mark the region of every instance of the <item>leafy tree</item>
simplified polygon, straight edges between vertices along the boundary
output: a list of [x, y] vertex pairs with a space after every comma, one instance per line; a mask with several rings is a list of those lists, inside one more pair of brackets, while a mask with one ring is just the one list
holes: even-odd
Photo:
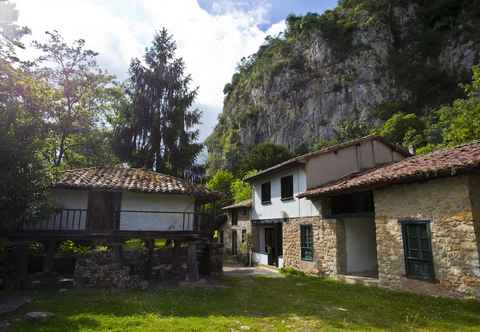
[[70, 45], [65, 42], [63, 38], [57, 31], [46, 32], [49, 39], [46, 43], [34, 42], [34, 47], [43, 53], [38, 59], [35, 74], [37, 79], [45, 81], [51, 88], [49, 114], [49, 133], [48, 146], [44, 151], [44, 156], [55, 166], [60, 166], [64, 160], [65, 155], [75, 140], [73, 136], [85, 133], [92, 129], [102, 118], [109, 106], [107, 96], [113, 77], [107, 74], [99, 68], [96, 62], [97, 53], [85, 48], [85, 41], [81, 39], [76, 40]]
[[232, 197], [233, 197], [231, 189], [232, 187], [232, 183], [235, 179], [232, 173], [226, 170], [218, 170], [214, 175], [207, 183], [207, 187], [208, 189], [224, 193], [224, 197], [219, 203], [220, 206], [224, 206], [230, 204], [232, 201]]
[[[31, 76], [27, 68], [19, 63], [18, 59], [1, 56], [0, 61], [0, 213], [0, 234], [13, 227], [21, 221], [40, 218], [48, 209], [47, 187], [49, 183], [49, 176], [48, 169], [36, 152], [41, 148], [45, 134], [44, 120], [46, 113], [45, 99], [49, 89]], [[5, 4], [0, 2], [0, 9]]]
[[281, 145], [277, 145], [272, 143], [266, 142], [257, 145], [250, 150], [242, 161], [240, 166], [241, 174], [245, 174], [253, 170], [261, 170], [265, 169], [282, 162], [292, 157], [292, 155], [289, 150], [285, 146]]
[[[251, 185], [247, 182], [241, 179], [236, 179], [231, 183], [231, 187], [230, 190], [232, 194], [234, 202], [237, 203], [251, 198], [252, 190]], [[256, 174], [258, 170], [253, 170], [248, 172], [247, 173], [245, 177], [247, 177], [252, 176]]]
[[410, 114], [396, 113], [389, 119], [385, 123], [378, 133], [394, 143], [406, 146], [419, 147], [424, 141], [422, 138], [425, 125], [423, 121], [418, 118], [416, 114]]
[[471, 141], [476, 139], [480, 139], [480, 68], [476, 65], [473, 69], [473, 76], [472, 83], [463, 86], [467, 97], [463, 99], [458, 99], [454, 101], [452, 105], [443, 107], [436, 111], [438, 122], [436, 125], [441, 131], [443, 141], [443, 145], [452, 146]]
[[176, 44], [165, 28], [159, 32], [155, 35], [153, 43], [146, 51], [144, 62], [134, 58], [130, 66], [130, 78], [127, 84], [127, 92], [131, 101], [131, 107], [123, 110], [126, 123], [116, 128], [117, 150], [121, 158], [138, 167], [142, 167], [177, 176], [182, 176], [187, 169], [192, 166], [203, 146], [197, 142], [199, 130], [194, 128], [200, 123], [201, 112], [191, 107], [197, 95], [197, 88], [191, 89], [191, 77], [185, 74], [185, 65], [183, 59], [176, 56]]

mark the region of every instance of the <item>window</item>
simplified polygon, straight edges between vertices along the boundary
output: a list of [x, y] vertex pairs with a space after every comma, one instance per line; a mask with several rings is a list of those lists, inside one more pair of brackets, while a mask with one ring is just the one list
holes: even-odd
[[242, 243], [245, 243], [246, 242], [246, 238], [247, 232], [246, 234], [246, 229], [242, 229], [242, 239], [241, 237]]
[[223, 244], [224, 244], [224, 231], [220, 231], [220, 243]]
[[406, 273], [408, 277], [426, 280], [434, 280], [433, 258], [431, 244], [430, 221], [401, 221], [404, 246]]
[[305, 261], [313, 261], [313, 236], [312, 225], [302, 225], [300, 226], [301, 248], [301, 259]]
[[232, 216], [232, 226], [236, 226], [238, 223], [238, 211], [236, 210], [232, 210], [231, 214]]
[[261, 186], [261, 194], [262, 204], [270, 204], [271, 202], [271, 186], [270, 182], [266, 182], [268, 183], [263, 183]]
[[290, 176], [282, 177], [281, 180], [281, 199], [284, 200], [289, 200], [293, 199], [293, 177], [291, 174]]

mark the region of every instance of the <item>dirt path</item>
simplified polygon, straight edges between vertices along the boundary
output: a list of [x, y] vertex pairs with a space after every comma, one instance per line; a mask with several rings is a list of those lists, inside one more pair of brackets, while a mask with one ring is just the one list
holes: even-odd
[[231, 262], [225, 262], [223, 269], [224, 276], [241, 277], [263, 276], [275, 278], [282, 278], [285, 276], [274, 268], [265, 267], [261, 266], [251, 267], [247, 267]]

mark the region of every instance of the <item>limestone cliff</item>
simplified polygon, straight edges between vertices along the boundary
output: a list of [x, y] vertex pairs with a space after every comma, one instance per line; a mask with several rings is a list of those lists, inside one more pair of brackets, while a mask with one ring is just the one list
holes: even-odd
[[241, 62], [237, 72], [225, 89], [224, 109], [213, 133], [206, 142], [209, 153], [209, 169], [232, 168], [244, 152], [253, 145], [267, 141], [287, 145], [291, 151], [310, 145], [320, 138], [330, 138], [338, 124], [346, 119], [364, 121], [374, 127], [396, 112], [411, 112], [424, 115], [431, 109], [448, 102], [459, 96], [458, 83], [468, 80], [471, 66], [479, 62], [480, 48], [480, 2], [451, 0], [434, 1], [404, 0], [343, 0], [336, 9], [320, 15], [310, 14], [303, 17], [288, 17], [287, 29], [281, 36], [267, 40], [257, 53]]

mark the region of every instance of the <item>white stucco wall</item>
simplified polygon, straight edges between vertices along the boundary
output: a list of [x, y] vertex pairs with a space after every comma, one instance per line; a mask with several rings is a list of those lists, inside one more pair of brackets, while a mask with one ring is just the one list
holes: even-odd
[[[252, 216], [252, 220], [273, 219], [299, 217], [314, 216], [319, 215], [319, 211], [314, 202], [304, 199], [297, 199], [296, 194], [306, 191], [306, 175], [303, 167], [298, 167], [292, 169], [273, 174], [273, 175], [263, 177], [253, 183], [252, 184], [253, 195]], [[281, 201], [281, 178], [289, 175], [293, 175], [294, 196], [293, 200]], [[266, 182], [271, 182], [271, 204], [263, 205], [261, 201], [261, 185]]]
[[346, 247], [347, 273], [364, 272], [377, 271], [376, 239], [375, 226], [373, 218], [344, 218]]
[[[184, 219], [183, 211], [193, 213], [195, 210], [195, 199], [189, 196], [179, 195], [149, 194], [125, 192], [122, 194], [120, 222], [120, 230], [141, 231], [170, 231], [193, 230], [193, 214], [185, 214], [185, 229], [183, 229]], [[141, 213], [144, 212], [156, 212], [154, 211], [168, 212], [166, 213]], [[132, 212], [134, 211], [142, 211], [140, 212]]]
[[[253, 255], [253, 261], [256, 263], [254, 264], [268, 265], [268, 255], [261, 253], [254, 252]], [[283, 258], [281, 257], [279, 257], [278, 262], [278, 268], [282, 268], [283, 266]]]

